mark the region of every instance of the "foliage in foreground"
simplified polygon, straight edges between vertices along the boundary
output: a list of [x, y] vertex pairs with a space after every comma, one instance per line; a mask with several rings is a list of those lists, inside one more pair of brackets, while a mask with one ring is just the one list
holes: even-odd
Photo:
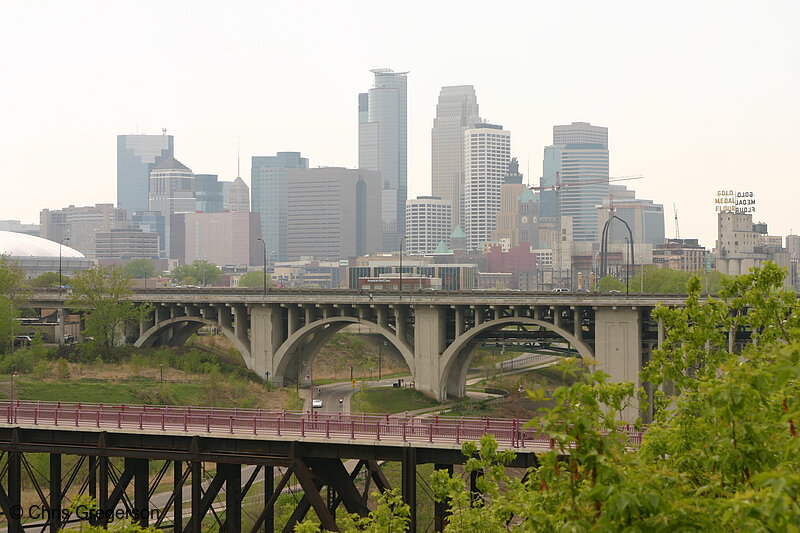
[[93, 337], [106, 353], [119, 343], [122, 330], [126, 324], [138, 321], [153, 310], [149, 305], [137, 305], [126, 298], [132, 293], [128, 288], [130, 278], [117, 266], [104, 267], [97, 266], [77, 274], [71, 280], [72, 292], [67, 304], [73, 309], [83, 311], [86, 324], [84, 335]]
[[[504, 531], [800, 531], [800, 308], [795, 297], [781, 288], [783, 272], [772, 263], [743, 276], [723, 281], [719, 299], [701, 300], [700, 280], [694, 277], [687, 286], [688, 298], [685, 309], [658, 309], [655, 314], [663, 320], [667, 335], [662, 349], [656, 353], [642, 377], [658, 386], [675, 384], [675, 396], [669, 397], [660, 392], [655, 396], [656, 420], [648, 429], [640, 448], [629, 441], [620, 414], [634, 397], [632, 383], [611, 384], [601, 372], [583, 373], [572, 386], [559, 387], [552, 395], [556, 405], [529, 423], [550, 435], [551, 450], [541, 455], [539, 467], [530, 470], [524, 482], [508, 475], [505, 468], [513, 454], [499, 451], [493, 437], [485, 435], [480, 444], [465, 443], [466, 472], [479, 471], [477, 496], [470, 495], [464, 479], [436, 471], [432, 485], [438, 499], [450, 501], [452, 511], [446, 531], [455, 532], [474, 530], [490, 533]], [[753, 332], [751, 342], [737, 346], [727, 333], [746, 329]], [[373, 531], [374, 520], [369, 518], [348, 525], [343, 531]], [[384, 503], [378, 512], [405, 513], [404, 505], [389, 507]], [[301, 531], [317, 531], [311, 525]]]

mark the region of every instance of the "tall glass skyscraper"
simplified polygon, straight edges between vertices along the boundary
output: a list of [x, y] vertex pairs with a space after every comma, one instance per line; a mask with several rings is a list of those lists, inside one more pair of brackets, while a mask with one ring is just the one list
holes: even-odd
[[155, 166], [174, 156], [174, 140], [172, 135], [117, 135], [117, 208], [126, 209], [130, 218], [135, 211], [148, 211], [150, 173]]
[[442, 86], [439, 96], [432, 132], [432, 193], [452, 206], [451, 230], [462, 223], [461, 217], [464, 191], [464, 131], [480, 122], [478, 105], [473, 85]]
[[407, 194], [407, 72], [395, 72], [390, 69], [374, 69], [370, 71], [375, 75], [374, 87], [367, 92], [359, 94], [359, 168], [381, 172], [382, 193], [381, 198], [383, 247], [383, 251], [395, 251], [400, 249], [400, 240], [404, 232], [405, 224], [405, 205]]
[[309, 169], [309, 160], [302, 157], [300, 152], [279, 152], [274, 156], [252, 156], [251, 181], [251, 206], [252, 212], [260, 213], [261, 225], [261, 236], [267, 247], [267, 254], [275, 252], [270, 261], [286, 261], [288, 257], [287, 231], [288, 215], [288, 188], [287, 181], [289, 169]]
[[572, 217], [573, 240], [577, 242], [583, 241], [596, 242], [600, 237], [598, 230], [599, 207], [609, 196], [609, 151], [603, 144], [581, 143], [564, 145], [561, 150], [560, 184], [564, 186], [557, 195], [558, 201], [558, 216], [562, 217], [567, 216]]
[[569, 125], [557, 125], [553, 127], [553, 145], [545, 147], [544, 152], [542, 177], [540, 181], [540, 187], [549, 187], [560, 184], [565, 186], [558, 191], [550, 190], [541, 192], [540, 215], [544, 220], [551, 219], [559, 226], [561, 217], [567, 216], [572, 217], [573, 241], [599, 241], [597, 226], [599, 213], [597, 207], [608, 198], [609, 163], [608, 132], [607, 127], [595, 126], [585, 122], [574, 122]]
[[218, 175], [208, 174], [195, 174], [195, 190], [197, 210], [206, 213], [217, 213], [223, 211], [223, 183], [218, 180]]

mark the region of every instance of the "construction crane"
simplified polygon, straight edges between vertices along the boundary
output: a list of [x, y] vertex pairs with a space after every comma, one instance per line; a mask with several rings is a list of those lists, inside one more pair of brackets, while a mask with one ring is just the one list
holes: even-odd
[[674, 218], [675, 232], [675, 240], [680, 239], [678, 216], [677, 208], [675, 203], [673, 203]]
[[556, 179], [557, 183], [553, 185], [543, 187], [529, 186], [530, 189], [536, 192], [545, 191], [555, 191], [557, 192], [564, 188], [568, 188], [603, 183], [607, 183], [642, 179], [645, 177], [641, 175], [636, 175], [613, 177], [606, 179], [600, 179], [588, 181], [571, 182], [565, 183], [560, 183], [559, 171], [556, 174]]

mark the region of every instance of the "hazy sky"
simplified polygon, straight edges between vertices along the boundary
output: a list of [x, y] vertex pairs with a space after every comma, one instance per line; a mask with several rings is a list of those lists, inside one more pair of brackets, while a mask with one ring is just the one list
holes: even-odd
[[800, 119], [800, 1], [671, 1], [469, 2], [465, 1], [333, 2], [70, 1], [1, 0], [0, 5], [0, 218], [37, 222], [40, 209], [116, 201], [116, 134], [159, 133], [163, 126], [175, 137], [176, 157], [197, 173], [218, 173], [223, 180], [235, 178], [237, 137], [241, 139], [242, 177], [249, 182], [250, 156], [300, 150], [313, 165], [357, 165], [357, 94], [371, 87], [373, 67], [409, 70], [409, 195], [430, 194], [430, 130], [441, 85], [474, 84], [482, 116], [512, 131], [512, 150], [532, 184], [538, 185], [543, 147], [552, 141], [552, 125], [584, 120], [609, 127], [612, 175], [643, 174], [647, 178], [630, 184], [640, 195], [665, 205], [667, 236], [674, 236], [673, 202], [677, 204], [682, 237], [696, 237], [711, 247], [717, 233], [713, 202], [716, 189], [754, 190], [758, 198], [756, 218], [768, 223], [771, 234], [799, 233]]

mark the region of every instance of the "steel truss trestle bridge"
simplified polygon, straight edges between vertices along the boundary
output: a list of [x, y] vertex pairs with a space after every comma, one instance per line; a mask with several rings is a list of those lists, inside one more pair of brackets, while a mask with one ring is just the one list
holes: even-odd
[[[450, 472], [466, 460], [460, 450], [463, 441], [478, 440], [486, 433], [495, 434], [501, 449], [513, 449], [517, 455], [510, 467], [527, 468], [537, 465], [536, 455], [549, 448], [549, 438], [515, 419], [423, 417], [386, 415], [360, 415], [245, 409], [17, 401], [0, 403], [0, 507], [10, 532], [59, 530], [69, 524], [57, 511], [66, 508], [77, 493], [94, 497], [101, 512], [91, 522], [105, 526], [113, 512], [121, 510], [140, 515], [140, 524], [186, 533], [199, 532], [204, 519], [213, 514], [222, 532], [242, 532], [242, 504], [246, 495], [258, 492], [254, 487], [263, 476], [263, 504], [249, 531], [258, 532], [290, 531], [313, 509], [325, 529], [337, 532], [336, 511], [341, 505], [350, 513], [367, 514], [370, 485], [382, 492], [392, 487], [379, 465], [385, 460], [401, 463], [401, 491], [404, 501], [416, 511], [417, 464], [431, 463]], [[275, 504], [294, 476], [303, 492], [286, 524], [275, 524]], [[49, 473], [36, 472], [27, 454], [49, 454]], [[441, 531], [446, 523], [447, 503], [435, 503], [434, 530]], [[167, 484], [172, 469], [172, 490], [160, 509], [151, 504], [154, 495]], [[26, 522], [24, 510], [37, 505], [45, 519]], [[23, 501], [22, 484], [25, 476], [36, 493]], [[209, 483], [204, 462], [216, 465]], [[470, 476], [471, 491], [477, 495], [477, 474]], [[224, 495], [224, 516], [213, 505]], [[630, 431], [631, 443], [638, 444], [642, 435]], [[409, 531], [417, 531], [416, 515], [413, 511]], [[158, 470], [151, 472], [150, 461], [159, 461]], [[365, 477], [363, 489], [356, 485], [358, 476]], [[77, 456], [77, 460], [64, 461], [63, 456]], [[349, 472], [344, 463], [355, 464]]]

